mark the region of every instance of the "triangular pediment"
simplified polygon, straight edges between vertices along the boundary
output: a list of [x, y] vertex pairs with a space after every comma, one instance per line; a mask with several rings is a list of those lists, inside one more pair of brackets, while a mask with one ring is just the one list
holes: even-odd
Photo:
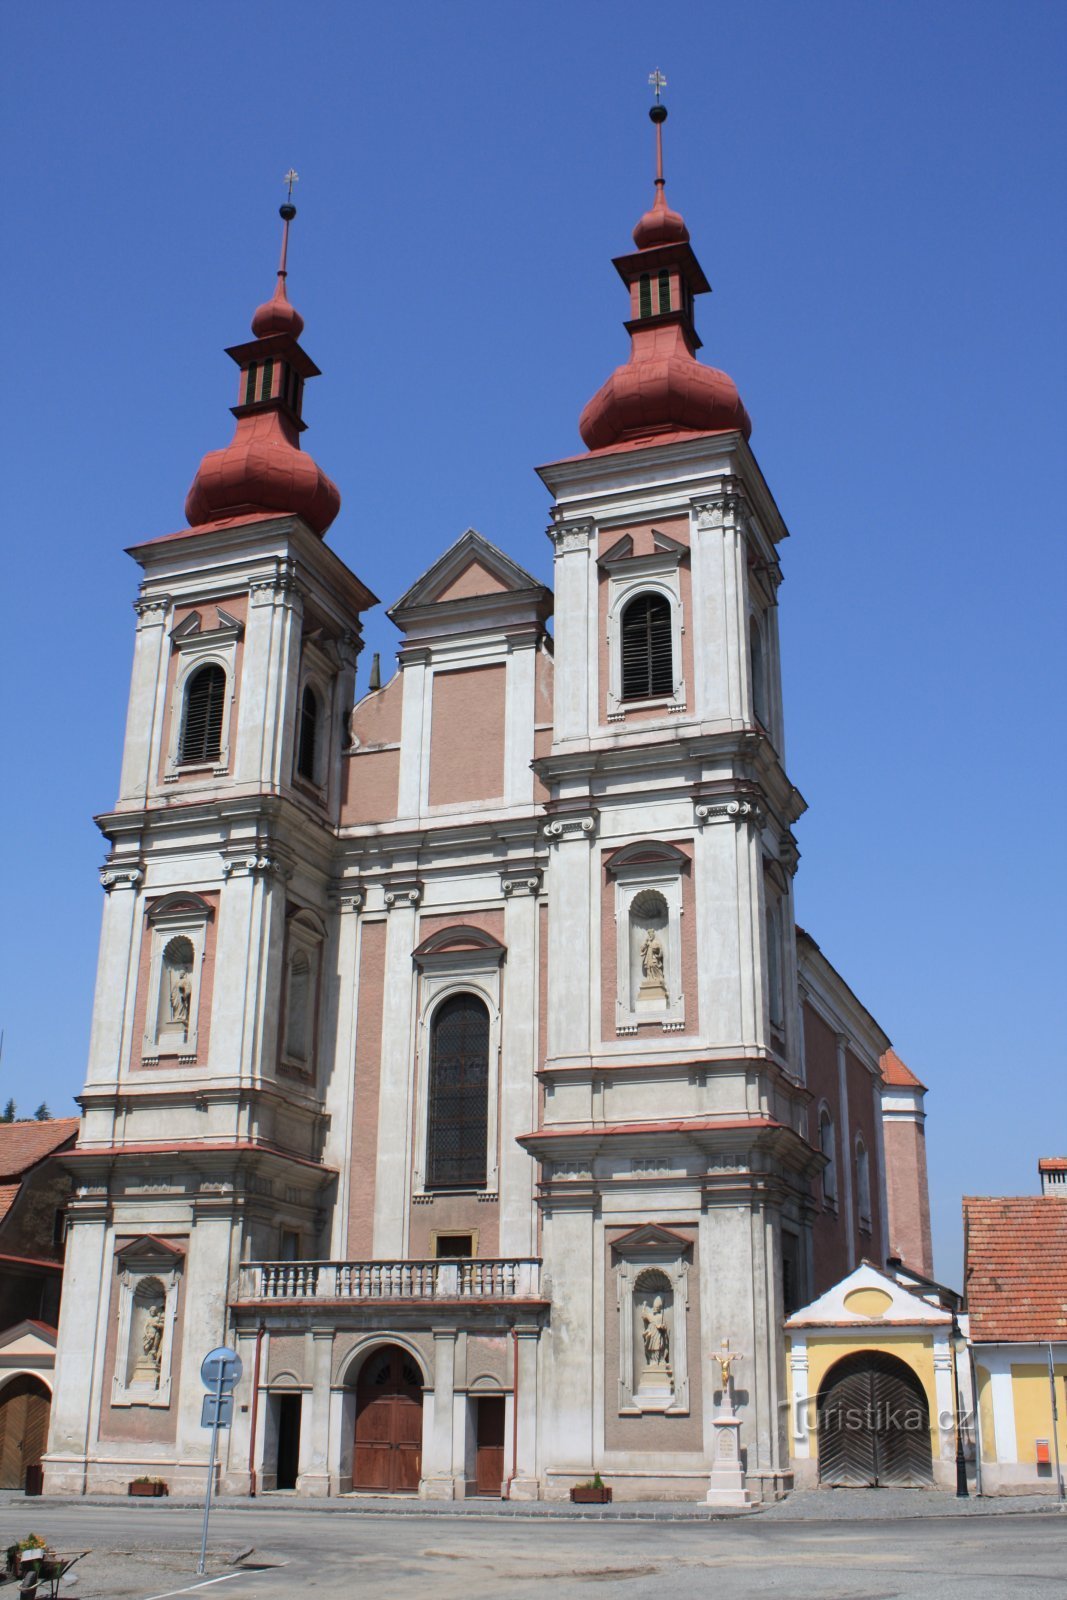
[[951, 1313], [942, 1306], [907, 1289], [893, 1277], [865, 1261], [851, 1273], [808, 1305], [795, 1312], [784, 1322], [787, 1330], [831, 1326], [866, 1326], [886, 1324], [906, 1325], [951, 1323]]
[[390, 617], [417, 607], [503, 594], [527, 594], [545, 589], [538, 580], [475, 530], [468, 529], [411, 587], [390, 609]]
[[36, 1356], [54, 1358], [57, 1339], [57, 1330], [44, 1323], [31, 1319], [25, 1319], [0, 1333], [0, 1357], [29, 1359]]
[[692, 1250], [692, 1241], [680, 1234], [659, 1224], [652, 1223], [639, 1226], [612, 1241], [612, 1250], [621, 1256], [640, 1256], [644, 1258], [659, 1254], [673, 1259]]
[[180, 1264], [184, 1258], [184, 1250], [155, 1235], [143, 1235], [129, 1241], [115, 1252], [115, 1259], [123, 1266], [136, 1262], [139, 1267], [156, 1265], [169, 1270]]

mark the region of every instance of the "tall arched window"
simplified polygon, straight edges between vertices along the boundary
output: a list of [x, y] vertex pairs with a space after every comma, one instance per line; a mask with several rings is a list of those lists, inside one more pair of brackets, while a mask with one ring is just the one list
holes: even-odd
[[856, 1184], [858, 1209], [860, 1226], [869, 1230], [871, 1221], [871, 1198], [869, 1164], [869, 1157], [862, 1136], [857, 1136], [855, 1150]]
[[480, 1188], [485, 1186], [487, 1169], [487, 1146], [490, 1018], [486, 1004], [471, 993], [459, 993], [442, 1002], [431, 1024], [427, 1153], [427, 1188]]
[[294, 1062], [307, 1063], [310, 1053], [310, 1012], [312, 973], [310, 957], [305, 950], [297, 950], [292, 956], [289, 965], [286, 1004], [285, 1055]]
[[217, 760], [220, 753], [226, 685], [226, 672], [217, 663], [208, 663], [193, 673], [186, 688], [179, 761], [183, 763], [204, 763]]
[[753, 616], [750, 620], [750, 652], [752, 683], [753, 707], [755, 717], [764, 727], [768, 726], [769, 718], [765, 660], [762, 634], [757, 621]]
[[319, 713], [318, 700], [313, 688], [309, 685], [304, 688], [302, 697], [298, 736], [297, 771], [300, 776], [311, 782], [316, 782], [316, 767], [318, 720]]
[[621, 627], [622, 676], [622, 699], [640, 699], [670, 695], [674, 689], [671, 605], [666, 597], [656, 593], [642, 593], [629, 602], [623, 613]]
[[837, 1192], [835, 1137], [834, 1125], [828, 1110], [824, 1108], [820, 1113], [819, 1122], [819, 1146], [821, 1154], [825, 1157], [827, 1162], [822, 1175], [822, 1185], [824, 1201], [836, 1205]]

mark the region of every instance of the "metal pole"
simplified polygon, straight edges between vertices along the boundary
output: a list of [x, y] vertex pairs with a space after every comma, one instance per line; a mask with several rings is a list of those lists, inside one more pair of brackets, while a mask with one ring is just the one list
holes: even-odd
[[954, 1388], [955, 1414], [955, 1446], [956, 1498], [969, 1498], [965, 1457], [962, 1430], [962, 1412], [959, 1377], [958, 1347], [957, 1341], [960, 1336], [960, 1331], [957, 1319], [953, 1314], [951, 1338]]
[[1054, 1445], [1056, 1470], [1058, 1489], [1058, 1497], [1062, 1502], [1065, 1498], [1065, 1490], [1063, 1477], [1061, 1469], [1058, 1430], [1058, 1407], [1056, 1395], [1053, 1348], [1050, 1340], [1047, 1345], [1052, 1421], [1052, 1433]]
[[223, 1381], [223, 1367], [221, 1362], [216, 1362], [216, 1385], [213, 1399], [214, 1409], [211, 1437], [208, 1474], [199, 1562], [197, 1568], [197, 1575], [204, 1575], [205, 1569], [208, 1530], [216, 1456]]

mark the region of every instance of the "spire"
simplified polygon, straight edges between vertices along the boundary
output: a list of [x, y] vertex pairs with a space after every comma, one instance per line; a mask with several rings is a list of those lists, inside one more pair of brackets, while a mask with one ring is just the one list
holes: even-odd
[[657, 68], [648, 79], [656, 96], [648, 114], [655, 128], [656, 156], [655, 192], [652, 207], [639, 219], [633, 234], [637, 252], [614, 259], [616, 269], [631, 293], [631, 316], [625, 325], [632, 338], [630, 360], [616, 370], [584, 409], [578, 425], [589, 450], [625, 443], [645, 443], [665, 434], [736, 430], [748, 437], [752, 426], [731, 377], [696, 360], [701, 343], [695, 328], [694, 296], [711, 290], [692, 248], [683, 216], [668, 207], [665, 192], [662, 130], [668, 113], [659, 96], [667, 81]]
[[280, 262], [273, 297], [258, 308], [252, 319], [253, 341], [229, 348], [226, 352], [240, 369], [238, 404], [232, 408], [238, 426], [228, 447], [204, 456], [186, 500], [186, 516], [191, 525], [211, 524], [239, 515], [285, 513], [299, 515], [317, 534], [324, 534], [341, 506], [339, 490], [300, 447], [299, 437], [306, 425], [301, 418], [304, 382], [320, 372], [297, 342], [305, 324], [289, 301], [286, 290], [289, 231], [297, 212], [291, 197], [297, 174], [291, 170], [286, 174], [287, 200], [280, 208], [283, 227]]

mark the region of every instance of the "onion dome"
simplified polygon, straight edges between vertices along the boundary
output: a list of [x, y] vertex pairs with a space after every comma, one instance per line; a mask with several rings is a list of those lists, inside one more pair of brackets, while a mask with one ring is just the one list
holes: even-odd
[[279, 209], [283, 222], [282, 252], [274, 296], [257, 309], [252, 320], [253, 340], [226, 350], [240, 370], [238, 403], [232, 410], [238, 424], [229, 446], [205, 454], [186, 499], [185, 512], [190, 525], [198, 526], [249, 514], [295, 514], [316, 533], [322, 536], [338, 514], [341, 495], [336, 486], [301, 447], [303, 383], [320, 372], [297, 341], [305, 323], [286, 294], [288, 235], [296, 209], [289, 201]]
[[632, 234], [638, 251], [615, 259], [614, 265], [631, 293], [631, 318], [625, 325], [631, 336], [631, 358], [614, 372], [582, 411], [578, 429], [590, 451], [624, 443], [652, 442], [659, 435], [681, 432], [738, 431], [748, 438], [752, 425], [732, 378], [724, 372], [697, 361], [696, 352], [701, 346], [694, 322], [694, 296], [711, 290], [691, 246], [684, 218], [666, 204], [661, 134], [667, 111], [657, 97], [664, 80], [656, 72], [651, 79], [658, 93], [649, 115], [656, 128], [656, 190], [653, 205], [639, 220]]

